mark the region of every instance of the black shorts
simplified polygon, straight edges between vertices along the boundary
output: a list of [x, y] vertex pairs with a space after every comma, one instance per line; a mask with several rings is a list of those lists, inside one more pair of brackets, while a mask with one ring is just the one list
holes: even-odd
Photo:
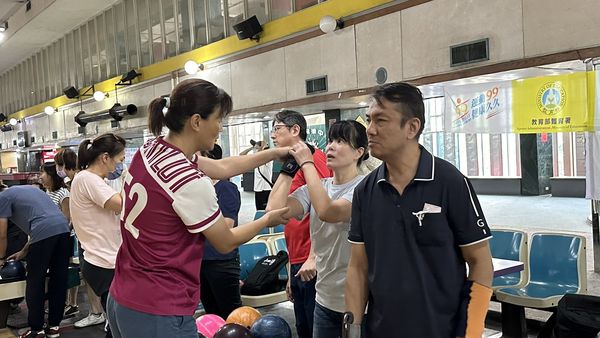
[[108, 269], [99, 267], [92, 264], [80, 258], [80, 269], [84, 279], [92, 289], [96, 295], [100, 297], [104, 294], [108, 292], [112, 282], [114, 275], [114, 269]]

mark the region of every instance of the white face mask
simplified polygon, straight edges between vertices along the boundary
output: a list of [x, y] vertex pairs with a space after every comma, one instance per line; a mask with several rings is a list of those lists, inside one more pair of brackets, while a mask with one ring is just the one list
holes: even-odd
[[60, 170], [57, 170], [57, 174], [60, 178], [65, 179], [63, 178], [67, 177], [67, 175], [66, 171], [64, 169]]

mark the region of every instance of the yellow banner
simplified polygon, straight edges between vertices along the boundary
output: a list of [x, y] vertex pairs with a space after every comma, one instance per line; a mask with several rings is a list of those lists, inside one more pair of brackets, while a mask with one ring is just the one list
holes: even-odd
[[579, 72], [563, 75], [541, 77], [512, 81], [512, 89], [513, 133], [573, 132], [578, 131], [590, 131], [594, 129], [594, 109], [595, 77], [594, 72]]

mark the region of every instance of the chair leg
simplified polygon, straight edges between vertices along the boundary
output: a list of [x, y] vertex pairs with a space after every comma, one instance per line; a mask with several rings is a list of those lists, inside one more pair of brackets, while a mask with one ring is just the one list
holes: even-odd
[[527, 330], [524, 307], [503, 302], [501, 302], [502, 322], [502, 338], [527, 338]]
[[550, 338], [554, 337], [553, 334], [555, 326], [557, 321], [556, 312], [553, 312], [552, 314], [546, 322], [542, 327], [537, 337], [540, 338]]

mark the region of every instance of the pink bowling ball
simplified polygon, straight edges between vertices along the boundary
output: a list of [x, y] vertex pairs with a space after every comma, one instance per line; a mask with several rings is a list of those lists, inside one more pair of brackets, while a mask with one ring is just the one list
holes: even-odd
[[225, 324], [225, 320], [217, 315], [211, 314], [206, 314], [201, 316], [196, 319], [197, 332], [201, 334], [207, 338], [213, 338], [214, 334]]

